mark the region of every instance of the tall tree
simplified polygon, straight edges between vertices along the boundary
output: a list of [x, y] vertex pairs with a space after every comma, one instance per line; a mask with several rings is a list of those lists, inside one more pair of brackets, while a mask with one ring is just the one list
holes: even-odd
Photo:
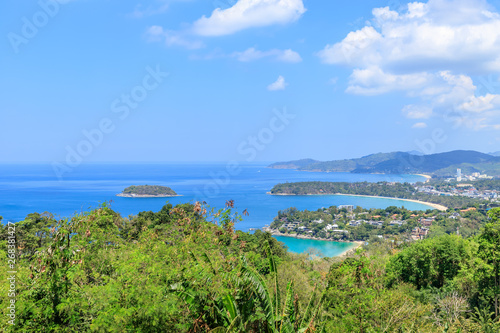
[[492, 299], [496, 317], [500, 314], [499, 304], [500, 288], [500, 208], [494, 208], [487, 214], [492, 221], [486, 225], [483, 231], [478, 238], [479, 247], [478, 252], [478, 257], [482, 260], [482, 264], [477, 271], [477, 276], [479, 284], [479, 289], [484, 291], [482, 293], [484, 297]]

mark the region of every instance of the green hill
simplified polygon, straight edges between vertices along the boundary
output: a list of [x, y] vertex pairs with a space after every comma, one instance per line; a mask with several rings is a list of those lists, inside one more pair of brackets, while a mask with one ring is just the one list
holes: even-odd
[[154, 185], [140, 185], [138, 186], [130, 186], [124, 189], [122, 193], [118, 194], [118, 196], [129, 197], [160, 197], [177, 196], [177, 193], [170, 188], [170, 187]]
[[474, 151], [457, 150], [455, 151], [426, 155], [419, 155], [415, 153], [400, 152], [386, 153], [379, 153], [366, 156], [360, 158], [319, 162], [311, 159], [298, 161], [276, 163], [268, 166], [272, 168], [278, 167], [283, 168], [297, 169], [304, 171], [339, 172], [366, 173], [405, 174], [414, 174], [421, 173], [444, 177], [455, 176], [457, 168], [461, 168], [465, 174], [469, 174], [473, 172], [485, 173], [494, 176], [500, 176], [500, 157], [495, 156]]
[[269, 168], [280, 169], [293, 169], [302, 168], [306, 167], [311, 164], [318, 163], [319, 161], [311, 159], [300, 159], [302, 160], [297, 160], [286, 162], [280, 162], [274, 163], [268, 166]]

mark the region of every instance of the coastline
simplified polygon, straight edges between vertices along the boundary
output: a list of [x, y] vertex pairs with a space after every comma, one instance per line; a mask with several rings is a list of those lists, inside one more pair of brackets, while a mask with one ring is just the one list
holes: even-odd
[[351, 243], [355, 243], [357, 244], [353, 247], [347, 250], [336, 256], [334, 257], [338, 257], [341, 258], [346, 257], [350, 255], [355, 254], [356, 250], [364, 244], [364, 242], [362, 241], [354, 241]]
[[[449, 210], [448, 209], [448, 207], [441, 205], [433, 203], [417, 200], [411, 199], [407, 199], [391, 197], [376, 196], [364, 195], [349, 194], [335, 193], [330, 193], [326, 194], [299, 194], [301, 195], [339, 195], [348, 196], [367, 197], [376, 198], [389, 199], [405, 201], [417, 203], [426, 205], [438, 210], [443, 211]], [[274, 194], [270, 192], [265, 193], [270, 195], [285, 196], [297, 196], [298, 194], [284, 194], [282, 193]]]
[[392, 197], [375, 196], [363, 195], [343, 194], [334, 194], [337, 195], [355, 196], [364, 197], [382, 198], [385, 199], [392, 199], [417, 203], [427, 205], [433, 208], [441, 211], [445, 211], [448, 210], [448, 207], [438, 204], [423, 201], [411, 199], [396, 198]]
[[423, 183], [425, 183], [429, 182], [432, 178], [431, 176], [423, 174], [416, 174], [414, 175], [425, 177], [426, 179], [427, 180]]
[[178, 197], [183, 195], [181, 195], [175, 194], [177, 195], [144, 195], [130, 194], [126, 194], [120, 193], [115, 195], [119, 197], [136, 198], [154, 198], [171, 197]]
[[276, 236], [288, 237], [292, 238], [303, 239], [334, 242], [343, 243], [350, 243], [355, 244], [354, 246], [350, 248], [335, 256], [333, 257], [344, 257], [354, 253], [358, 248], [364, 244], [364, 242], [362, 241], [351, 241], [335, 240], [317, 237], [307, 236], [308, 235], [288, 234], [283, 234], [278, 231], [271, 230], [262, 228], [265, 231], [267, 231], [271, 233], [271, 235]]
[[[275, 167], [271, 166], [267, 166], [266, 168], [273, 169], [277, 169], [281, 170], [286, 169], [303, 172], [308, 172], [321, 173], [319, 172], [328, 173], [352, 173], [352, 171], [331, 171], [318, 169], [306, 170], [300, 170], [300, 168], [296, 167], [289, 167], [285, 166], [281, 167], [282, 166]], [[401, 174], [404, 175], [414, 175], [418, 176], [425, 177], [427, 183], [431, 178], [432, 180], [432, 176], [424, 174]], [[365, 174], [382, 175], [391, 175], [386, 173], [381, 172], [369, 172]]]

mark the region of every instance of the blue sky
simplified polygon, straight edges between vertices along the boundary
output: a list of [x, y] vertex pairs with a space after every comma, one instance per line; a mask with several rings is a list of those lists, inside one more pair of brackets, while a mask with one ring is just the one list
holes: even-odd
[[282, 161], [308, 157], [323, 160], [357, 157], [376, 152], [420, 150], [426, 154], [459, 149], [471, 149], [487, 152], [500, 151], [500, 1], [456, 0], [433, 0], [421, 2], [358, 0], [348, 2], [295, 0], [165, 0], [135, 1], [59, 0], [24, 1], [6, 0], [0, 6], [0, 69], [0, 124], [0, 162], [60, 162], [67, 165], [103, 161]]

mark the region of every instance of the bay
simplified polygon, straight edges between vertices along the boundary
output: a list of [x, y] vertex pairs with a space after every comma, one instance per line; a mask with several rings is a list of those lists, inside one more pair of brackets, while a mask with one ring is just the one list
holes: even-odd
[[[361, 181], [376, 182], [380, 181], [407, 182], [423, 181], [424, 177], [413, 175], [396, 175], [333, 173], [317, 173], [265, 168], [268, 163], [243, 164], [233, 163], [219, 163], [119, 164], [110, 163], [106, 164], [82, 164], [59, 177], [50, 164], [0, 164], [0, 216], [3, 216], [3, 223], [20, 221], [30, 213], [47, 211], [59, 218], [69, 217], [96, 207], [102, 202], [111, 202], [111, 208], [125, 217], [149, 210], [158, 211], [168, 202], [175, 204], [188, 202], [203, 201], [215, 208], [224, 208], [226, 200], [234, 200], [238, 212], [248, 209], [249, 215], [236, 225], [237, 229], [247, 231], [251, 228], [259, 228], [271, 223], [278, 211], [291, 207], [313, 210], [334, 205], [357, 205], [367, 208], [385, 208], [389, 206], [397, 206], [415, 210], [424, 210], [430, 208], [423, 204], [393, 199], [347, 196], [324, 195], [320, 196], [273, 196], [266, 193], [277, 183], [304, 181], [337, 181], [356, 182]], [[169, 198], [130, 198], [116, 197], [126, 186], [143, 184], [168, 186], [182, 196]], [[291, 244], [296, 241], [285, 239], [285, 244]]]
[[338, 242], [318, 240], [296, 238], [292, 237], [280, 236], [273, 236], [279, 241], [285, 243], [288, 248], [288, 251], [296, 253], [304, 253], [309, 252], [316, 255], [324, 257], [332, 257], [340, 255], [345, 252], [355, 247], [357, 243], [343, 242]]

